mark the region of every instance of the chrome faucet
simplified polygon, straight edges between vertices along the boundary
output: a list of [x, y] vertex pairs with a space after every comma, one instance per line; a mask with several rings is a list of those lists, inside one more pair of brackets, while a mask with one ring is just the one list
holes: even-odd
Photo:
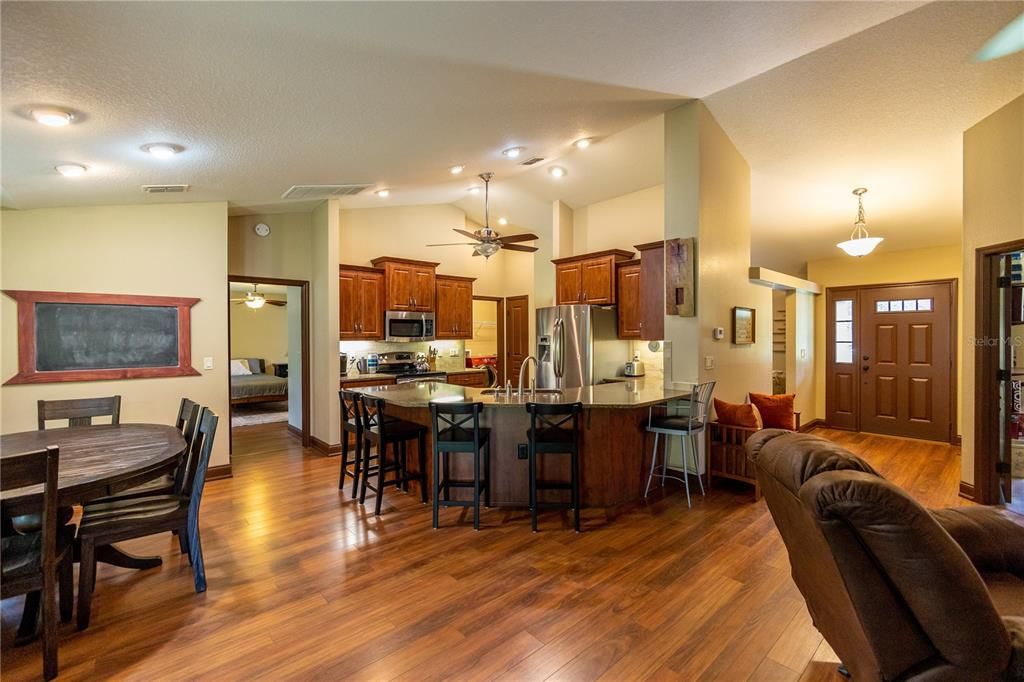
[[[521, 398], [524, 394], [524, 383], [525, 373], [527, 369], [528, 363], [532, 360], [534, 364], [535, 372], [538, 370], [539, 366], [537, 358], [535, 356], [529, 355], [524, 360], [521, 366], [518, 382], [518, 396]], [[535, 393], [536, 387], [536, 380], [535, 378], [531, 380], [531, 393]]]

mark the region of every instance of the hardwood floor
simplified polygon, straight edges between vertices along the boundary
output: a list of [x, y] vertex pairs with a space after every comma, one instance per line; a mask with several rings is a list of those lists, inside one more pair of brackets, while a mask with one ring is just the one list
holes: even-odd
[[[677, 488], [648, 505], [630, 507], [613, 518], [585, 509], [583, 534], [568, 531], [569, 517], [553, 512], [543, 516], [540, 534], [531, 534], [526, 512], [484, 511], [482, 531], [475, 532], [458, 510], [442, 510], [442, 530], [430, 530], [430, 510], [411, 496], [387, 491], [383, 516], [375, 518], [337, 488], [338, 462], [306, 450], [274, 424], [236, 430], [232, 478], [207, 484], [201, 520], [209, 591], [195, 595], [188, 563], [170, 534], [124, 544], [132, 552], [163, 555], [164, 566], [143, 572], [100, 566], [90, 628], [82, 633], [63, 625], [60, 649], [61, 679], [267, 678], [584, 680], [603, 679], [837, 680], [835, 657], [813, 627], [790, 576], [786, 552], [763, 502], [753, 504], [747, 487], [718, 487], [688, 510]], [[930, 507], [958, 504], [959, 451], [949, 445], [819, 430], [867, 459], [882, 473]], [[39, 678], [41, 668], [39, 643], [15, 648], [12, 642], [21, 609], [21, 598], [3, 601], [3, 678], [13, 680]]]

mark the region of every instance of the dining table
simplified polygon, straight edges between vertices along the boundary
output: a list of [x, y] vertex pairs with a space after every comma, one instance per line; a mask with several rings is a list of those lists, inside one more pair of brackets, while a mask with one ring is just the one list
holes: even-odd
[[[0, 467], [6, 458], [23, 453], [41, 450], [53, 445], [59, 448], [58, 505], [70, 507], [114, 494], [174, 470], [187, 447], [183, 434], [172, 425], [136, 423], [123, 424], [83, 426], [12, 433], [0, 436]], [[38, 512], [42, 491], [42, 484], [0, 492], [0, 500], [7, 515], [14, 516], [25, 513]], [[123, 568], [146, 569], [162, 565], [160, 556], [144, 557], [132, 555], [114, 546], [97, 547], [97, 560]]]

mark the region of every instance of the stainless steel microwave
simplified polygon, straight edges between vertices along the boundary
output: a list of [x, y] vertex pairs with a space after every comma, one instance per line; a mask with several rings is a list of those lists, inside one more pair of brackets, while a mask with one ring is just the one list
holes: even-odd
[[387, 311], [385, 319], [386, 342], [418, 342], [435, 340], [435, 316], [433, 312], [415, 312]]

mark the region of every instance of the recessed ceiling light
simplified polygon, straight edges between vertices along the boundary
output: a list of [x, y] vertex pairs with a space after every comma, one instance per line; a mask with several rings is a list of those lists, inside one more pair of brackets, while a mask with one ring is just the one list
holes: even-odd
[[498, 220], [498, 224], [504, 226], [508, 224], [508, 219], [504, 217], [500, 217]]
[[560, 178], [564, 177], [567, 173], [565, 169], [560, 166], [553, 166], [548, 169], [550, 175], [555, 178]]
[[474, 186], [467, 189], [467, 191], [471, 194], [477, 194], [481, 191], [480, 187], [476, 186]]
[[55, 167], [55, 168], [63, 177], [78, 177], [83, 175], [87, 172], [87, 168], [85, 166], [77, 164], [63, 164]]
[[582, 138], [574, 142], [574, 146], [578, 149], [585, 149], [589, 147], [592, 143], [592, 138]]
[[451, 174], [456, 175], [460, 174], [465, 169], [465, 165], [457, 165], [450, 166], [448, 170]]
[[517, 146], [508, 148], [502, 151], [503, 155], [509, 158], [515, 158], [519, 157], [522, 152], [525, 151], [525, 147]]
[[52, 108], [42, 108], [40, 109], [35, 109], [30, 112], [32, 117], [39, 123], [51, 127], [61, 127], [69, 125], [74, 120], [74, 114], [63, 110]]
[[387, 198], [390, 194], [390, 190], [386, 188], [382, 189], [380, 189], [375, 192], [376, 196], [383, 198]]
[[159, 159], [167, 159], [172, 157], [184, 150], [182, 146], [170, 143], [153, 143], [144, 145], [140, 148], [144, 151]]

